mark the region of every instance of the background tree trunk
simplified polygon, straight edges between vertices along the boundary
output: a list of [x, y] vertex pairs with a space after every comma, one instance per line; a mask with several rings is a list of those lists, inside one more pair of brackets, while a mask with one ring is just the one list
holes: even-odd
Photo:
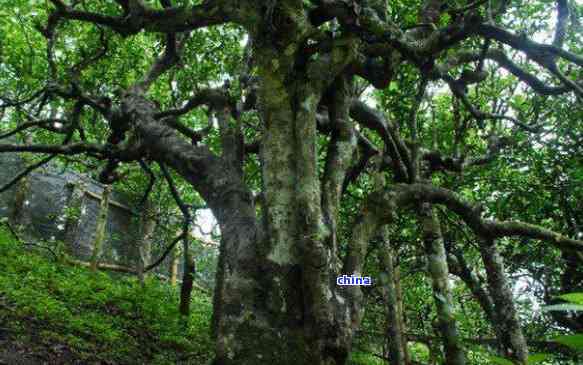
[[400, 322], [400, 328], [404, 336], [402, 343], [402, 348], [404, 359], [404, 364], [409, 364], [411, 363], [409, 355], [408, 342], [406, 334], [407, 330], [405, 319], [406, 317], [404, 313], [403, 297], [401, 285], [401, 280], [400, 269], [399, 265], [394, 267], [395, 281], [395, 288], [397, 297], [396, 298], [397, 302], [398, 318]]
[[511, 287], [505, 272], [503, 259], [493, 240], [485, 239], [481, 239], [479, 247], [486, 271], [489, 287], [489, 291], [494, 303], [494, 319], [493, 326], [498, 338], [503, 355], [511, 358], [522, 364], [526, 364], [528, 356], [528, 347], [522, 331], [514, 303]]
[[449, 281], [449, 272], [443, 238], [441, 231], [440, 223], [431, 205], [425, 203], [421, 205], [420, 214], [423, 231], [424, 243], [428, 261], [428, 266], [433, 288], [433, 293], [437, 312], [438, 326], [444, 343], [445, 353], [445, 364], [450, 365], [465, 365], [465, 356], [462, 349], [456, 324], [453, 314], [453, 306], [450, 286]]
[[[190, 313], [190, 306], [193, 286], [194, 284], [195, 267], [195, 263], [189, 246], [186, 243], [183, 248], [184, 265], [183, 266], [183, 276], [180, 293], [180, 300], [179, 309], [180, 313], [184, 316], [188, 316]], [[186, 237], [185, 240], [189, 240]]]
[[383, 245], [380, 249], [380, 259], [383, 270], [380, 275], [380, 280], [387, 307], [387, 334], [386, 332], [389, 363], [392, 365], [405, 365], [404, 344], [404, 334], [401, 327], [402, 322], [400, 315], [398, 304], [398, 298], [395, 283], [395, 272], [393, 251], [389, 239], [389, 230], [386, 226], [381, 229], [381, 236], [383, 241]]

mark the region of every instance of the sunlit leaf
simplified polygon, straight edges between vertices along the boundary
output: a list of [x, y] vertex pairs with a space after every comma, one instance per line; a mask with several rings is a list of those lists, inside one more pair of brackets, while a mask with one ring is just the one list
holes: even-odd
[[490, 361], [495, 364], [502, 365], [515, 365], [512, 361], [504, 358], [492, 355], [489, 358]]
[[560, 298], [571, 303], [583, 305], [583, 293], [568, 293], [570, 294], [565, 294], [558, 297]]
[[574, 335], [569, 335], [561, 336], [557, 337], [552, 340], [553, 341], [577, 350], [583, 350], [583, 334], [576, 334]]
[[575, 304], [556, 304], [558, 305], [553, 305], [542, 307], [542, 311], [546, 312], [547, 311], [583, 311], [583, 305]]
[[539, 353], [541, 354], [535, 354], [529, 355], [527, 362], [528, 365], [536, 364], [544, 361], [550, 358], [552, 356], [549, 354]]

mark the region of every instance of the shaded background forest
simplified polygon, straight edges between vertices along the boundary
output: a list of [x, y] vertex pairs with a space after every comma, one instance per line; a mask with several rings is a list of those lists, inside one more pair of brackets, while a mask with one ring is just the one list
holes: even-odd
[[[50, 361], [103, 361], [107, 363], [133, 363], [136, 351], [142, 363], [200, 363], [211, 359], [213, 350], [209, 332], [214, 265], [191, 240], [198, 283], [206, 290], [195, 289], [187, 318], [178, 312], [178, 288], [150, 276], [142, 286], [133, 275], [95, 273], [60, 261], [42, 249], [22, 251], [20, 245], [29, 240], [65, 255], [55, 240], [15, 236], [5, 227], [0, 238], [3, 264], [0, 273], [0, 341], [9, 351], [26, 355], [27, 349]], [[444, 83], [431, 83], [417, 113], [420, 141], [430, 152], [424, 162], [433, 172], [432, 181], [482, 205], [484, 217], [536, 222], [549, 229], [583, 240], [583, 110], [581, 99], [571, 93], [542, 97], [495, 63], [486, 60], [484, 70], [493, 77], [468, 89], [469, 100], [483, 110], [528, 122], [528, 128], [501, 118], [476, 127], [473, 115], [448, 90]], [[0, 1], [0, 135], [19, 126], [23, 120], [39, 121], [33, 110], [2, 107], [16, 100], [25, 100], [42, 88], [48, 72], [78, 83], [85, 90], [94, 90], [114, 101], [149, 69], [151, 59], [163, 52], [164, 35], [143, 32], [128, 38], [112, 37], [112, 30], [83, 23], [63, 23], [52, 51], [58, 67], [47, 63], [46, 39], [40, 30], [47, 21], [49, 7], [41, 1]], [[544, 310], [546, 306], [568, 303], [559, 296], [571, 293], [583, 293], [583, 266], [578, 258], [536, 239], [502, 238], [497, 243], [505, 263], [520, 321], [532, 354], [545, 354], [531, 360], [551, 364], [578, 364], [582, 361], [583, 315], [577, 306], [561, 310]], [[245, 64], [247, 35], [237, 26], [224, 25], [191, 32], [178, 65], [153, 84], [149, 94], [165, 109], [178, 108], [182, 99], [203, 87], [228, 86], [233, 94], [244, 93], [238, 76]], [[420, 229], [414, 215], [399, 215], [390, 234], [409, 355], [413, 362], [436, 364], [444, 361], [434, 300]], [[504, 359], [494, 357], [495, 334], [477, 298], [484, 293], [487, 281], [475, 234], [446, 209], [436, 208], [442, 227], [453, 291], [453, 309], [469, 364], [504, 363]], [[140, 217], [144, 192], [151, 190], [149, 207], [160, 220], [150, 264], [181, 231], [181, 213], [164, 181], [164, 172], [152, 165], [150, 179], [139, 166], [121, 164], [116, 189]], [[364, 289], [366, 314], [354, 342], [351, 360], [354, 364], [385, 364], [390, 324], [387, 320], [386, 295], [381, 284]], [[407, 121], [418, 91], [420, 76], [413, 66], [404, 65], [385, 89], [375, 90], [358, 78], [353, 92], [383, 112], [388, 120]], [[515, 1], [501, 22], [540, 42], [550, 43], [557, 19], [554, 1]], [[374, 181], [364, 174], [347, 187], [347, 194], [340, 207], [339, 242], [347, 241], [361, 201], [373, 189]], [[220, 152], [220, 134], [206, 110], [196, 109], [180, 118], [190, 129], [202, 131], [200, 138], [215, 152]], [[77, 172], [99, 180], [102, 162], [91, 157], [60, 156], [51, 161], [60, 169]], [[583, 54], [581, 19], [583, 8], [579, 1], [569, 1], [571, 23], [564, 44], [574, 54]], [[383, 241], [381, 236], [372, 242], [366, 254], [365, 273], [381, 283]], [[415, 26], [417, 18], [410, 10], [418, 1], [392, 1], [390, 16], [401, 24]], [[245, 180], [254, 192], [261, 192], [261, 166], [256, 154], [244, 161]], [[172, 173], [178, 191], [194, 212], [208, 208], [191, 186]], [[84, 132], [91, 139], [108, 140], [108, 130], [93, 111], [85, 111], [83, 117], [87, 122]], [[23, 131], [11, 136], [21, 142], [58, 143], [62, 140], [46, 130]], [[522, 53], [507, 49], [510, 59], [533, 74], [541, 73]], [[72, 102], [58, 99], [49, 103], [49, 117], [59, 119]], [[261, 129], [258, 116], [244, 115], [244, 133], [251, 137]], [[83, 2], [86, 9], [107, 12], [115, 9], [112, 1]], [[444, 155], [469, 161], [464, 171], [452, 172]], [[375, 146], [383, 143], [377, 132], [364, 128], [358, 132]], [[47, 157], [24, 153], [20, 157], [32, 166]], [[105, 352], [130, 338], [137, 339], [118, 351]], [[83, 64], [90, 54], [104, 54], [85, 68]], [[581, 81], [581, 70], [568, 70], [570, 78]], [[319, 136], [320, 151], [324, 151], [330, 138]], [[208, 225], [208, 214], [193, 223]], [[22, 222], [9, 222], [18, 233]], [[204, 238], [217, 241], [221, 232]], [[402, 131], [407, 139], [409, 132], [403, 124]]]

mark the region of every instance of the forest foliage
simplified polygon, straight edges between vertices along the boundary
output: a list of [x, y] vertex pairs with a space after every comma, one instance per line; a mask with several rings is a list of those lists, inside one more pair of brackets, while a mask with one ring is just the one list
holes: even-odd
[[[450, 1], [444, 1], [450, 9], [479, 8], [474, 15], [485, 18], [501, 3], [509, 6], [493, 19], [500, 28], [513, 30], [511, 35], [549, 45], [557, 40], [571, 58], [550, 57], [558, 72], [551, 72], [538, 57], [541, 49], [524, 47], [520, 50], [495, 38], [471, 37], [436, 54], [432, 64], [444, 67], [448, 76], [430, 80], [419, 64], [402, 61], [387, 84], [375, 89], [365, 78], [354, 77], [349, 95], [380, 111], [369, 114], [394, 128], [399, 148], [422, 157], [417, 167], [425, 170], [420, 182], [454, 193], [441, 200], [447, 203], [473, 202], [467, 210], [478, 215], [478, 223], [471, 227], [458, 212], [436, 203], [428, 217], [438, 221], [452, 300], [443, 297], [431, 277], [430, 246], [418, 212], [398, 211], [386, 232], [390, 240], [375, 236], [363, 249], [363, 273], [379, 279], [386, 270], [382, 251], [389, 246], [400, 277], [406, 342], [412, 361], [435, 364], [446, 360], [440, 304], [446, 301], [468, 364], [508, 364], [517, 360], [494, 351], [504, 321], [491, 320], [504, 311], [492, 303], [490, 272], [485, 249], [494, 247], [503, 267], [519, 325], [529, 349], [528, 364], [577, 364], [581, 362], [583, 268], [579, 241], [583, 238], [583, 121], [581, 70], [583, 5], [578, 1]], [[120, 162], [111, 158], [111, 151], [130, 150], [135, 139], [120, 144], [113, 118], [168, 49], [168, 34], [160, 31], [124, 31], [96, 21], [62, 21], [55, 29], [49, 28], [57, 1], [0, 0], [0, 85], [2, 101], [0, 136], [32, 122], [38, 126], [10, 134], [19, 144], [41, 146], [80, 145], [88, 151], [50, 156], [53, 162], [112, 184], [131, 196], [138, 211], [145, 192], [170, 233], [159, 242], [167, 242], [183, 225], [184, 208], [193, 214], [209, 207], [201, 193], [217, 167], [201, 162], [201, 173], [187, 182], [174, 166], [168, 171], [150, 154]], [[127, 362], [137, 353], [146, 361], [167, 361], [179, 351], [209, 360], [214, 350], [210, 335], [211, 300], [202, 293], [194, 293], [187, 329], [178, 315], [176, 290], [152, 279], [143, 288], [134, 280], [58, 265], [24, 251], [3, 232], [0, 298], [17, 311], [4, 311], [11, 318], [33, 318], [72, 334], [63, 339], [83, 357], [97, 353], [111, 361]], [[156, 122], [171, 124], [173, 132], [196, 147], [207, 146], [210, 156], [219, 156], [230, 147], [225, 131], [238, 130], [246, 153], [241, 161], [241, 178], [258, 217], [270, 213], [265, 206], [265, 164], [257, 150], [266, 134], [264, 115], [252, 105], [261, 59], [252, 64], [248, 29], [230, 23], [178, 33], [179, 59], [150, 83], [142, 97], [158, 112]], [[366, 211], [363, 206], [383, 180], [389, 188], [409, 186], [386, 155], [388, 136], [354, 122], [359, 141], [354, 153], [358, 174], [340, 189], [336, 229], [339, 255], [349, 256], [354, 240], [354, 228]], [[386, 295], [381, 287], [363, 288], [365, 317], [353, 336], [352, 362], [362, 364], [383, 363], [390, 342]], [[417, 8], [428, 2], [413, 0], [391, 1], [385, 17], [407, 31], [420, 26]], [[328, 154], [336, 138], [329, 130], [317, 134], [313, 142], [315, 177], [325, 179]], [[77, 11], [116, 17], [123, 1], [75, 1]], [[483, 222], [494, 219], [498, 222], [530, 222], [539, 226], [519, 226], [530, 233], [494, 236]], [[51, 148], [20, 149], [31, 166], [44, 163]], [[560, 17], [556, 6], [569, 6], [568, 27], [562, 36], [554, 32]], [[456, 24], [455, 12], [444, 12], [431, 26], [441, 30]], [[226, 122], [220, 118], [223, 92], [238, 114]], [[180, 10], [210, 3], [184, 0], [171, 2]], [[463, 79], [476, 69], [488, 76], [474, 83]], [[477, 52], [478, 58], [468, 63], [452, 57]], [[481, 229], [496, 239], [495, 245], [484, 245]], [[165, 2], [151, 1], [139, 2], [159, 11]], [[320, 123], [331, 102], [313, 114]], [[323, 34], [334, 36], [338, 30], [324, 24]], [[303, 1], [308, 10], [327, 1]], [[302, 63], [317, 62], [319, 49]], [[76, 123], [71, 130], [60, 129], [72, 120]], [[509, 62], [523, 72], [511, 72]], [[310, 193], [307, 187], [300, 186], [299, 193]], [[6, 144], [8, 152], [21, 148]], [[198, 94], [213, 100], [200, 102]], [[377, 57], [364, 62], [369, 67]]]

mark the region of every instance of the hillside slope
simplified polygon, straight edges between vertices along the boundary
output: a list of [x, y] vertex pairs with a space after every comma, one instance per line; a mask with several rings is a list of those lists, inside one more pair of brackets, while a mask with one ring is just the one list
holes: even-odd
[[27, 249], [13, 238], [5, 227], [0, 227], [0, 364], [205, 364], [210, 359], [213, 348], [209, 333], [211, 306], [211, 301], [207, 294], [195, 291], [191, 307], [192, 313], [186, 326], [178, 313], [178, 300], [176, 288], [152, 279], [143, 288], [134, 277], [115, 276], [58, 263], [47, 250]]

